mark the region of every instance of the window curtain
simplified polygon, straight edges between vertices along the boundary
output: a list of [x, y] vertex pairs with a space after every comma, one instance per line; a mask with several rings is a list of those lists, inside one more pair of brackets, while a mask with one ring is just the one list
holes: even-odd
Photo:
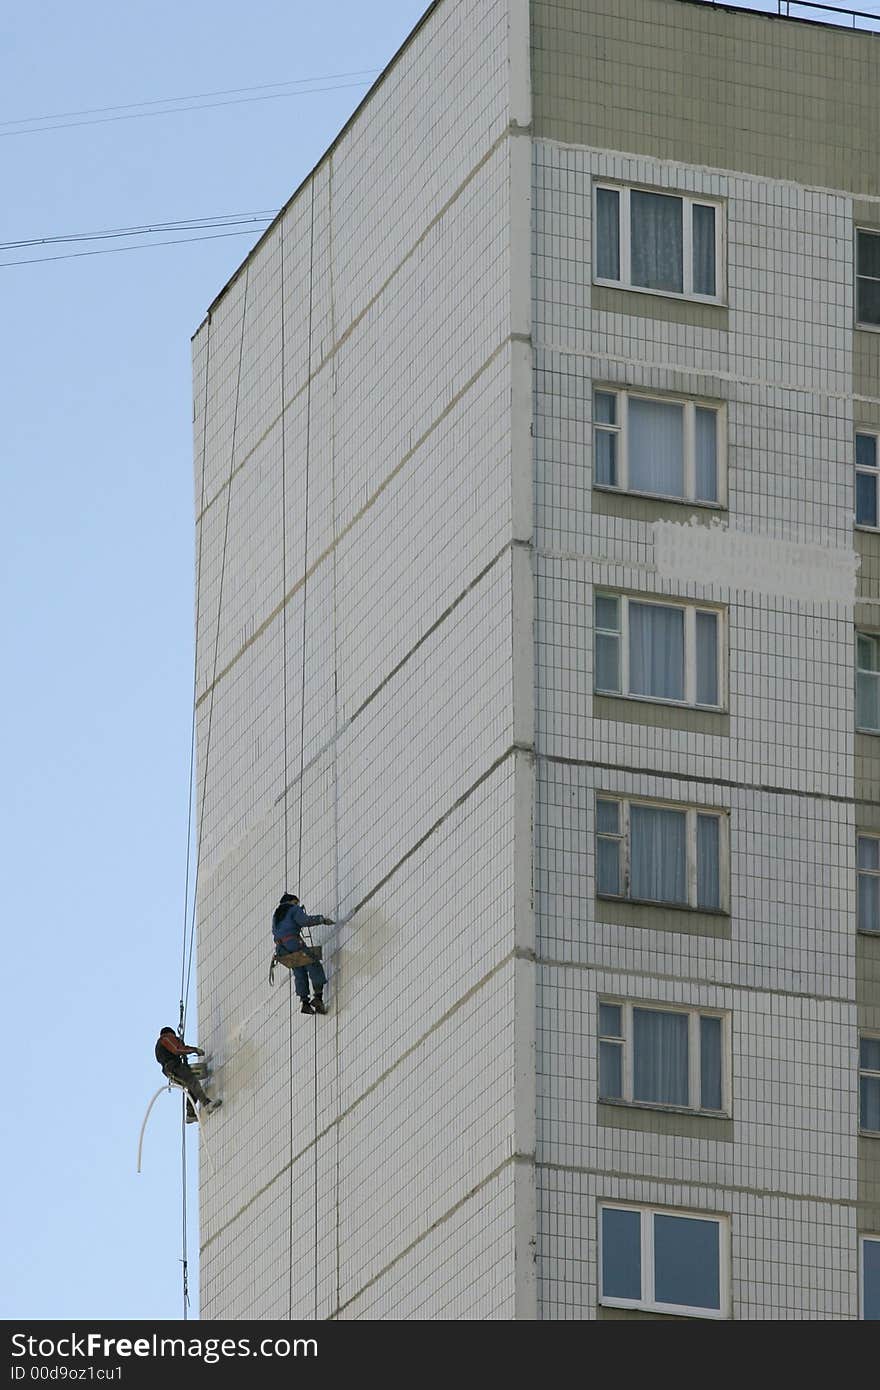
[[682, 198], [635, 191], [631, 195], [631, 284], [681, 293], [683, 289]]
[[633, 1008], [633, 1098], [638, 1101], [663, 1103], [688, 1106], [688, 1017], [682, 1014]]
[[880, 730], [880, 675], [878, 671], [880, 651], [880, 645], [875, 637], [858, 633], [857, 640], [856, 722], [858, 727], [874, 730]]
[[700, 1020], [700, 1051], [701, 1085], [700, 1105], [706, 1109], [721, 1110], [722, 1103], [722, 1024], [720, 1019], [704, 1015]]
[[631, 602], [629, 606], [629, 693], [647, 695], [659, 698], [684, 700], [684, 614], [682, 610]]
[[719, 817], [698, 815], [697, 820], [697, 906], [705, 908], [720, 908], [720, 850]]
[[715, 242], [715, 211], [713, 207], [695, 204], [692, 209], [693, 217], [693, 290], [695, 294], [714, 296], [716, 291]]
[[[858, 872], [858, 891], [857, 922], [859, 930], [869, 932], [880, 932], [880, 877], [875, 873]], [[858, 870], [880, 870], [880, 842], [873, 837], [859, 836], [857, 842]]]
[[717, 459], [717, 412], [703, 408], [695, 408], [695, 475], [696, 499], [705, 502], [718, 502]]
[[860, 1080], [860, 1125], [863, 1130], [880, 1133], [880, 1078], [863, 1075]]
[[619, 233], [619, 208], [620, 194], [614, 190], [598, 188], [596, 196], [597, 230], [597, 277], [615, 280], [620, 280]]
[[696, 694], [697, 704], [718, 705], [718, 680], [717, 617], [714, 613], [696, 612]]
[[686, 854], [686, 813], [662, 808], [632, 805], [630, 809], [631, 865], [630, 896], [637, 899], [675, 903], [687, 903]]
[[628, 407], [629, 487], [633, 490], [655, 493], [681, 498], [684, 494], [684, 480], [683, 457], [684, 451], [683, 406], [631, 396]]

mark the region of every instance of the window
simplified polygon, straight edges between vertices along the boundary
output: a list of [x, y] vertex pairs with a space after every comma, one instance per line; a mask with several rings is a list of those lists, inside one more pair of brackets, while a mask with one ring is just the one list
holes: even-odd
[[860, 932], [871, 933], [880, 933], [880, 836], [860, 834], [857, 837], [857, 928]]
[[601, 388], [593, 392], [594, 486], [708, 504], [719, 504], [721, 497], [719, 472], [721, 415], [719, 409], [690, 402], [655, 398]]
[[878, 436], [869, 433], [859, 432], [855, 436], [856, 451], [856, 526], [880, 528], [878, 517], [878, 468], [880, 468], [880, 449], [878, 449]]
[[715, 610], [596, 592], [594, 607], [595, 639], [595, 665], [594, 688], [596, 692], [718, 708], [721, 704], [722, 671], [721, 614]]
[[856, 318], [859, 325], [880, 326], [880, 231], [856, 230]]
[[599, 1099], [651, 1105], [666, 1105], [719, 1112], [725, 1110], [725, 1059], [727, 1052], [725, 1020], [721, 1014], [690, 1010], [655, 1008], [624, 1002], [599, 1002]]
[[717, 1318], [727, 1316], [727, 1223], [724, 1219], [645, 1208], [604, 1205], [600, 1207], [600, 1302], [606, 1305]]
[[595, 192], [595, 279], [600, 282], [673, 295], [715, 300], [719, 298], [721, 251], [721, 209], [717, 204], [688, 196], [671, 195], [620, 186], [597, 186]]
[[862, 1255], [860, 1272], [861, 1316], [862, 1320], [880, 1320], [880, 1237], [863, 1237], [861, 1242], [862, 1248]]
[[880, 1036], [861, 1035], [859, 1045], [859, 1128], [863, 1131], [880, 1135]]
[[722, 884], [725, 877], [727, 848], [721, 812], [643, 803], [601, 796], [596, 799], [596, 891], [599, 896], [691, 907], [703, 910], [723, 910]]
[[856, 725], [859, 730], [876, 733], [880, 732], [880, 637], [860, 632], [856, 632]]

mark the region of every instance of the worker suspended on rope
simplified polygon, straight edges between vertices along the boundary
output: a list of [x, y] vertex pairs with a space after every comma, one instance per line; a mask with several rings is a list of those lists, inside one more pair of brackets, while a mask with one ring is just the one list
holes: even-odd
[[[304, 940], [302, 931], [317, 925], [333, 925], [333, 920], [323, 915], [308, 915], [295, 894], [284, 892], [272, 917], [272, 931], [275, 944], [275, 960], [293, 970], [295, 989], [301, 1003], [301, 1012], [305, 1014], [325, 1014], [327, 1010], [323, 1001], [323, 990], [326, 983], [326, 976], [320, 960], [321, 949]], [[313, 996], [309, 999], [309, 981], [311, 981]]]
[[192, 1053], [200, 1057], [205, 1055], [202, 1049], [185, 1043], [183, 1039], [178, 1038], [173, 1027], [165, 1026], [160, 1033], [155, 1048], [155, 1056], [165, 1075], [185, 1088], [188, 1094], [187, 1107], [187, 1121], [197, 1119], [195, 1104], [199, 1103], [208, 1114], [215, 1110], [223, 1103], [219, 1099], [211, 1100], [205, 1092], [197, 1075], [186, 1060], [187, 1054]]

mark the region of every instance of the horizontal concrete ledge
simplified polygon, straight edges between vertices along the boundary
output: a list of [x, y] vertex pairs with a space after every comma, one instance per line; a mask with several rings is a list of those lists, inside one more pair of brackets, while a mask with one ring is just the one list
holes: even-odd
[[600, 1101], [597, 1106], [597, 1124], [611, 1128], [689, 1138], [713, 1140], [724, 1143], [732, 1143], [734, 1138], [734, 1122], [731, 1117], [676, 1111], [604, 1101]]

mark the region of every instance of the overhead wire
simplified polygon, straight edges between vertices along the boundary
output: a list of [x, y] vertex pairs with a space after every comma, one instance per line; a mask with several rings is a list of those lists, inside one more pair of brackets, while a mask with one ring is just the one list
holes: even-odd
[[88, 257], [140, 250], [163, 246], [187, 244], [252, 234], [254, 229], [250, 228], [236, 231], [215, 233], [210, 235], [179, 238], [149, 242], [129, 246], [101, 248], [96, 250], [64, 253], [51, 256], [26, 258], [0, 263], [0, 269], [18, 266], [53, 262], [75, 258]]
[[35, 125], [15, 130], [0, 130], [0, 139], [9, 138], [125, 121], [179, 114], [184, 112], [216, 109], [243, 104], [251, 104], [292, 97], [298, 97], [366, 86], [367, 78], [352, 82], [343, 82], [296, 91], [272, 93], [257, 96], [232, 98], [222, 101], [203, 102], [187, 105], [171, 106], [166, 110], [133, 112], [107, 116], [98, 116], [84, 120], [61, 121], [54, 124]]
[[119, 228], [104, 228], [92, 233], [82, 232], [0, 241], [0, 252], [38, 245], [49, 245], [96, 241], [123, 237], [149, 235], [167, 231], [184, 230], [204, 231], [274, 218], [277, 214], [278, 208], [247, 213], [233, 213], [210, 215], [173, 220], [159, 221]]
[[113, 111], [135, 110], [135, 108], [206, 99], [212, 97], [238, 95], [242, 93], [259, 92], [285, 86], [301, 86], [306, 83], [333, 81], [338, 79], [360, 77], [365, 78], [376, 74], [380, 69], [361, 69], [342, 73], [326, 74], [296, 79], [287, 79], [237, 88], [215, 90], [205, 93], [193, 93], [140, 101], [38, 115], [4, 120], [0, 120], [0, 131], [4, 127], [82, 116], [102, 114]]

